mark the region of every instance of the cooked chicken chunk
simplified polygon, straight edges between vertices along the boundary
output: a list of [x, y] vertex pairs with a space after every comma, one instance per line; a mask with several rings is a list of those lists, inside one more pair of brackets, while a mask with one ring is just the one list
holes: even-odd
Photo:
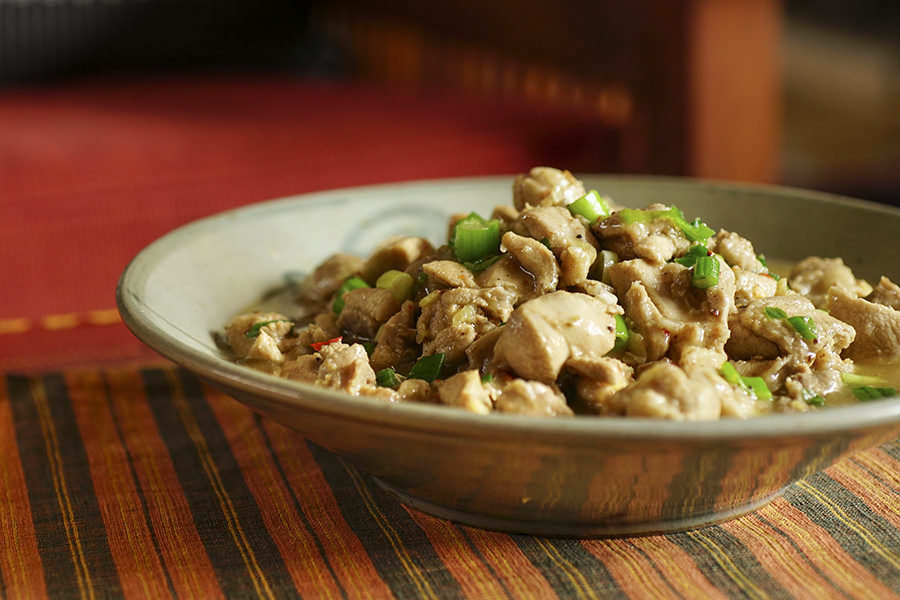
[[480, 374], [475, 370], [465, 370], [435, 384], [439, 400], [443, 405], [454, 406], [480, 414], [487, 414], [493, 410], [493, 406], [489, 393], [485, 388], [482, 383]]
[[828, 292], [826, 303], [827, 309], [832, 317], [852, 326], [855, 330], [855, 338], [843, 355], [856, 360], [871, 358], [890, 359], [900, 358], [900, 311], [890, 307], [859, 298], [845, 288], [834, 285]]
[[868, 283], [855, 277], [851, 269], [839, 258], [809, 257], [800, 261], [792, 268], [788, 282], [792, 290], [806, 297], [818, 308], [824, 307], [829, 288], [833, 286], [840, 286], [856, 296], [865, 297], [873, 290]]
[[521, 211], [529, 206], [565, 206], [578, 199], [586, 193], [584, 185], [568, 171], [563, 171], [548, 167], [533, 167], [527, 175], [520, 175], [515, 178], [513, 185], [513, 200], [515, 208]]

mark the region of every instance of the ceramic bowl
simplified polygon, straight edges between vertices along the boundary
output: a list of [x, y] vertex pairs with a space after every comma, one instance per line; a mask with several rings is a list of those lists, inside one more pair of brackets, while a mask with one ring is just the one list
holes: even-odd
[[[265, 202], [202, 219], [163, 236], [137, 255], [122, 275], [118, 289], [119, 310], [128, 327], [149, 346], [265, 416], [273, 418], [368, 473], [403, 502], [426, 512], [475, 526], [528, 534], [578, 536], [627, 535], [693, 528], [734, 517], [766, 504], [796, 481], [856, 451], [900, 436], [900, 399], [894, 398], [800, 414], [686, 423], [637, 418], [540, 418], [495, 414], [483, 416], [444, 406], [387, 403], [280, 379], [231, 363], [217, 348], [212, 334], [266, 291], [281, 284], [286, 273], [307, 272], [335, 250], [365, 254], [379, 241], [393, 234], [423, 235], [438, 243], [445, 239], [448, 215], [473, 209], [487, 215], [494, 205], [510, 202], [512, 176], [407, 183], [330, 191]], [[583, 176], [585, 183], [627, 206], [641, 207], [655, 201], [678, 205], [689, 217], [700, 216], [713, 227], [727, 227], [753, 240], [758, 251], [788, 260], [810, 255], [841, 256], [860, 276], [875, 280], [882, 272], [896, 280], [900, 266], [900, 210], [819, 193], [782, 188], [671, 179]]]

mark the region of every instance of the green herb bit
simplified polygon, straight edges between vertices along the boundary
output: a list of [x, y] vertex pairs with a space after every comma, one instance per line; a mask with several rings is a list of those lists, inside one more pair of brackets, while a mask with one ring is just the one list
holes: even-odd
[[415, 282], [412, 276], [402, 271], [392, 269], [385, 272], [376, 280], [376, 288], [388, 289], [398, 301], [402, 302], [412, 297], [415, 285]]
[[669, 221], [679, 228], [688, 240], [694, 242], [702, 242], [716, 233], [697, 217], [692, 223], [686, 220], [682, 211], [677, 206], [673, 206], [668, 209], [658, 210], [623, 209], [617, 212], [625, 225], [640, 222], [649, 222], [661, 219]]
[[789, 324], [800, 334], [802, 338], [808, 341], [814, 341], [817, 337], [817, 332], [815, 322], [810, 317], [800, 316], [793, 316], [786, 319]]
[[368, 356], [371, 356], [376, 346], [376, 342], [372, 341], [362, 341], [361, 344], [365, 350]]
[[852, 387], [851, 390], [858, 400], [864, 401], [895, 396], [897, 393], [895, 389], [891, 387], [879, 387], [865, 385], [867, 386]]
[[767, 269], [769, 268], [765, 255], [760, 253], [756, 255], [757, 260]]
[[432, 355], [422, 357], [414, 364], [409, 374], [409, 379], [420, 379], [431, 382], [439, 377], [442, 369], [445, 357], [445, 353], [437, 353]]
[[749, 389], [743, 378], [732, 363], [726, 360], [720, 367], [719, 372], [725, 380], [733, 385], [737, 385], [745, 389]]
[[499, 221], [495, 219], [486, 220], [473, 212], [455, 224], [452, 231], [449, 243], [457, 260], [464, 263], [478, 261], [499, 253], [500, 242], [501, 238]]
[[695, 288], [702, 289], [707, 289], [716, 286], [719, 280], [719, 270], [720, 268], [718, 259], [714, 256], [700, 256], [697, 260], [693, 267], [692, 284]]
[[598, 220], [609, 216], [610, 210], [607, 198], [601, 197], [596, 190], [592, 190], [568, 205], [569, 211], [574, 215], [579, 215], [585, 218], [591, 225]]
[[771, 400], [773, 396], [762, 377], [757, 377], [742, 376], [731, 362], [725, 361], [720, 367], [719, 372], [728, 383], [739, 386], [746, 392], [757, 399], [766, 400]]
[[789, 318], [787, 314], [782, 308], [768, 306], [764, 308], [765, 315], [771, 319], [781, 320]]
[[383, 387], [395, 388], [400, 385], [401, 381], [395, 370], [391, 366], [378, 371], [375, 375], [377, 385]]
[[488, 373], [481, 376], [481, 383], [483, 384], [487, 384], [492, 382], [494, 378], [493, 374]]
[[771, 400], [773, 396], [762, 377], [742, 377], [743, 380], [749, 388], [752, 395], [761, 400]]
[[464, 262], [462, 264], [471, 271], [476, 274], [480, 273], [499, 261], [503, 257], [500, 255], [494, 255], [479, 260]]
[[824, 397], [808, 389], [804, 389], [802, 393], [802, 398], [808, 405], [815, 406], [821, 406], [825, 405], [826, 401]]
[[345, 304], [344, 299], [345, 294], [355, 289], [367, 288], [371, 287], [360, 276], [350, 276], [341, 284], [336, 293], [336, 296], [332, 304], [333, 313], [340, 314], [343, 309]]
[[248, 330], [245, 334], [245, 338], [250, 339], [257, 338], [260, 334], [262, 328], [266, 326], [274, 323], [283, 322], [293, 322], [287, 319], [274, 319], [257, 322], [253, 324]]
[[630, 338], [630, 333], [623, 315], [615, 314], [615, 335], [614, 346], [610, 354], [617, 354], [622, 352], [627, 348]]
[[674, 259], [674, 261], [686, 267], [693, 267], [699, 258], [707, 256], [710, 256], [710, 252], [706, 246], [702, 244], [693, 244], [683, 256]]
[[845, 372], [841, 374], [842, 382], [847, 385], [866, 386], [866, 385], [875, 386], [886, 382], [883, 378], [876, 376], [870, 376], [854, 373]]

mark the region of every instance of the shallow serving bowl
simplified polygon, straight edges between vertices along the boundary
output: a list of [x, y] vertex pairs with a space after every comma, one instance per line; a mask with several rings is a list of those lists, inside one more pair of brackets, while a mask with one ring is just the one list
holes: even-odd
[[[379, 241], [393, 234], [421, 234], [440, 244], [445, 238], [448, 215], [473, 210], [487, 215], [495, 204], [510, 203], [512, 176], [387, 185], [331, 191], [266, 202], [206, 218], [173, 231], [144, 249], [123, 272], [118, 289], [119, 309], [129, 328], [149, 346], [260, 413], [294, 429], [313, 442], [346, 458], [414, 508], [472, 525], [530, 534], [588, 536], [661, 532], [700, 526], [750, 512], [780, 495], [786, 486], [856, 451], [900, 436], [900, 397], [809, 413], [693, 423], [596, 417], [550, 418], [471, 414], [461, 410], [431, 405], [391, 404], [283, 380], [233, 364], [217, 349], [211, 334], [294, 271], [307, 272], [336, 250], [366, 254]], [[727, 227], [753, 240], [758, 251], [790, 261], [807, 255], [840, 256], [862, 277], [897, 276], [900, 265], [900, 210], [818, 193], [783, 188], [723, 184], [675, 179], [584, 176], [585, 185], [611, 195], [621, 204], [640, 208], [654, 201], [680, 206], [688, 217], [700, 216], [713, 227]]]

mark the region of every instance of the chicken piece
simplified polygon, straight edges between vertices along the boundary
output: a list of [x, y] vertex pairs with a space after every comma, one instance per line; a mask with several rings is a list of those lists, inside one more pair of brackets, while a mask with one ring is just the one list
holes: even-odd
[[513, 185], [513, 201], [515, 208], [521, 211], [530, 206], [566, 206], [586, 193], [583, 184], [568, 171], [547, 167], [534, 167], [525, 175], [518, 175], [515, 179]]
[[555, 381], [564, 365], [577, 372], [591, 376], [595, 363], [613, 348], [615, 340], [615, 315], [621, 309], [616, 305], [610, 305], [586, 294], [558, 291], [528, 301], [519, 306], [509, 318], [495, 345], [493, 361], [499, 366], [508, 367], [522, 377], [547, 383]]
[[560, 282], [562, 286], [575, 285], [587, 278], [591, 268], [597, 256], [597, 240], [581, 220], [572, 215], [567, 209], [559, 206], [547, 206], [526, 209], [520, 216], [521, 225], [530, 237], [547, 244], [559, 262], [560, 270]]
[[846, 288], [836, 285], [829, 289], [825, 305], [831, 316], [851, 326], [855, 331], [855, 337], [842, 356], [857, 360], [874, 358], [885, 359], [893, 359], [900, 358], [900, 311], [882, 304], [877, 304], [858, 297]]
[[445, 354], [445, 364], [452, 366], [459, 364], [465, 357], [465, 350], [477, 338], [509, 319], [513, 309], [514, 296], [507, 290], [501, 287], [479, 289], [465, 288], [457, 288], [435, 291], [420, 302], [421, 313], [417, 322], [417, 343], [422, 344], [422, 355]]
[[745, 418], [769, 411], [767, 401], [756, 399], [740, 387], [734, 386], [726, 381], [720, 374], [720, 368], [728, 358], [719, 351], [694, 346], [686, 349], [677, 364], [693, 379], [707, 382], [716, 388], [721, 402], [721, 417], [730, 417]]
[[579, 408], [585, 412], [591, 414], [609, 415], [622, 414], [621, 407], [613, 405], [611, 401], [616, 393], [634, 381], [632, 367], [615, 358], [607, 357], [596, 363], [598, 367], [595, 373], [595, 377], [588, 377], [582, 376], [577, 378], [575, 388], [579, 403]]
[[501, 231], [506, 231], [510, 229], [513, 223], [517, 221], [519, 217], [519, 211], [511, 205], [497, 205], [492, 212], [490, 218], [498, 220], [501, 224]]
[[536, 296], [534, 276], [522, 269], [518, 261], [510, 255], [506, 254], [493, 264], [479, 274], [476, 279], [478, 286], [484, 288], [501, 287], [507, 290], [513, 297], [513, 305], [516, 306], [520, 303]]
[[376, 385], [375, 373], [369, 363], [367, 352], [361, 344], [349, 345], [338, 342], [323, 346], [318, 353], [321, 359], [315, 383], [327, 387], [358, 396], [365, 387], [372, 387]]
[[370, 363], [375, 371], [390, 367], [406, 372], [415, 362], [419, 355], [419, 348], [416, 342], [416, 304], [412, 301], [405, 301], [399, 311], [390, 317], [380, 328], [374, 338], [376, 344], [370, 358]]
[[[666, 218], [661, 218], [630, 223], [625, 223], [620, 212], [614, 212], [607, 218], [594, 223], [591, 228], [594, 234], [602, 241], [603, 247], [616, 253], [620, 260], [643, 259], [654, 265], [661, 265], [674, 257], [683, 255], [689, 250], [691, 243], [675, 223]], [[652, 211], [668, 211], [670, 207], [660, 204], [652, 204], [645, 210]]]
[[408, 402], [431, 403], [435, 401], [434, 387], [428, 382], [420, 379], [405, 379], [398, 387], [396, 391], [398, 401]]
[[778, 284], [776, 280], [766, 273], [761, 273], [745, 270], [737, 265], [732, 268], [735, 275], [735, 307], [741, 308], [753, 301], [773, 296], [777, 293]]
[[476, 369], [483, 373], [490, 373], [493, 369], [493, 355], [496, 342], [506, 325], [501, 325], [480, 336], [466, 348], [465, 353], [468, 360], [468, 365], [470, 369]]
[[532, 416], [570, 416], [574, 413], [567, 404], [564, 396], [555, 385], [549, 385], [536, 381], [528, 381], [517, 378], [498, 378], [490, 385], [493, 393], [495, 410], [502, 413]]
[[434, 248], [428, 240], [420, 237], [401, 237], [390, 240], [376, 250], [365, 262], [360, 271], [360, 276], [370, 285], [374, 285], [380, 275], [389, 270], [395, 270], [404, 271], [413, 263], [435, 252]]
[[479, 372], [475, 370], [465, 370], [439, 382], [435, 382], [434, 386], [437, 391], [439, 402], [444, 405], [458, 407], [480, 414], [489, 414], [494, 408], [488, 391], [483, 386]]
[[726, 263], [733, 267], [738, 267], [747, 273], [766, 274], [768, 270], [759, 259], [751, 242], [738, 234], [721, 229], [716, 236], [707, 244], [708, 248], [722, 256]]
[[706, 289], [693, 288], [690, 269], [677, 263], [668, 263], [660, 267], [642, 259], [622, 261], [611, 266], [607, 270], [611, 281], [629, 317], [643, 338], [648, 360], [657, 360], [667, 355], [676, 360], [686, 347], [694, 345], [722, 351], [729, 336], [728, 317], [734, 308], [734, 273], [718, 256], [720, 266], [718, 284]]
[[363, 259], [349, 254], [338, 253], [331, 256], [317, 266], [313, 272], [301, 283], [297, 301], [302, 303], [309, 302], [321, 304], [329, 300], [334, 294], [345, 279], [359, 271], [364, 263]]
[[437, 260], [424, 263], [421, 267], [422, 271], [429, 277], [428, 289], [434, 289], [438, 287], [446, 287], [451, 288], [456, 287], [475, 288], [479, 287], [472, 272], [466, 267], [458, 262], [450, 260]]
[[851, 269], [845, 265], [841, 258], [822, 258], [813, 256], [800, 261], [792, 268], [788, 281], [791, 289], [800, 294], [807, 297], [817, 308], [823, 308], [830, 288], [835, 285], [842, 287], [855, 296], [864, 297], [871, 293], [872, 289], [868, 283], [855, 277]]
[[294, 324], [288, 317], [280, 313], [270, 312], [254, 312], [243, 314], [233, 318], [226, 328], [226, 340], [237, 358], [268, 361], [279, 363], [284, 361], [284, 352], [288, 350], [290, 344], [286, 338], [293, 328]]
[[552, 251], [539, 241], [529, 237], [521, 236], [513, 232], [508, 232], [503, 235], [501, 242], [501, 249], [505, 251], [517, 261], [520, 267], [530, 274], [533, 280], [533, 289], [535, 296], [556, 290], [560, 278], [558, 265]]
[[720, 418], [722, 410], [720, 386], [705, 372], [699, 372], [691, 376], [686, 371], [667, 361], [657, 361], [641, 372], [635, 382], [618, 392], [611, 401], [614, 406], [618, 406], [628, 417], [644, 417], [661, 418], [682, 421], [713, 420]]
[[337, 319], [337, 325], [340, 329], [348, 331], [356, 337], [364, 339], [372, 339], [377, 334], [379, 327], [400, 309], [400, 303], [390, 290], [378, 288], [358, 288], [344, 294], [344, 307]]
[[885, 276], [882, 276], [871, 294], [866, 298], [871, 302], [890, 307], [900, 311], [900, 287]]

